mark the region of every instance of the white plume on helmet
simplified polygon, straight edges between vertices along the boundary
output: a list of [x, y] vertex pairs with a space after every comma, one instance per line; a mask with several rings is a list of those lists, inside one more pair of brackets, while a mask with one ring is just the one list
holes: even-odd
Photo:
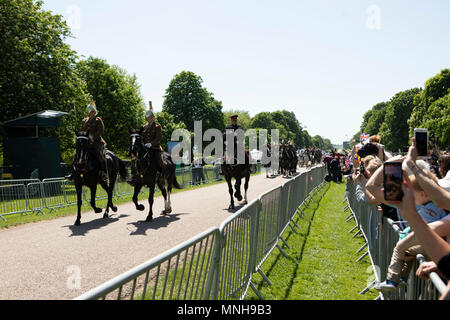
[[149, 110], [146, 111], [145, 116], [147, 118], [151, 117], [151, 116], [155, 115], [152, 105], [152, 103], [153, 102], [149, 101]]
[[89, 99], [90, 97], [90, 103], [86, 108], [87, 113], [90, 113], [91, 111], [95, 111], [96, 115], [97, 114], [97, 110], [96, 108], [95, 101], [94, 101], [92, 96], [90, 94]]

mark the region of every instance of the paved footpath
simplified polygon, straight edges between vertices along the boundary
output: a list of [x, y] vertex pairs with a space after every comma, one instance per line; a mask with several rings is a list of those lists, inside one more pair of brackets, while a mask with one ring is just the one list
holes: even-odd
[[[108, 219], [102, 219], [102, 214], [96, 214], [92, 211], [82, 213], [82, 226], [73, 226], [76, 216], [71, 216], [18, 226], [0, 231], [1, 252], [0, 257], [0, 299], [71, 299], [95, 287], [210, 228], [219, 225], [232, 214], [227, 210], [229, 203], [228, 187], [225, 182], [207, 187], [171, 194], [173, 213], [168, 216], [159, 215], [164, 206], [162, 195], [154, 199], [154, 220], [150, 223], [144, 222], [148, 212], [148, 200], [140, 201], [147, 208], [141, 212], [136, 210], [133, 203], [129, 203], [118, 205], [118, 211]], [[266, 178], [264, 173], [250, 178], [248, 196], [249, 203], [266, 191], [287, 181], [284, 177]], [[79, 270], [81, 277], [79, 288], [73, 289], [73, 277]]]

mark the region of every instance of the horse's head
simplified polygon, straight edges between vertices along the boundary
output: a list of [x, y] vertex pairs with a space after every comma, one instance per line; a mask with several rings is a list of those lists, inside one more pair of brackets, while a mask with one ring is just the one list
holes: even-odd
[[132, 160], [133, 160], [137, 157], [139, 149], [143, 146], [142, 130], [139, 131], [135, 130], [129, 130], [130, 134], [130, 142], [129, 153]]
[[84, 169], [86, 165], [89, 149], [90, 141], [87, 132], [76, 132], [76, 168], [79, 169]]

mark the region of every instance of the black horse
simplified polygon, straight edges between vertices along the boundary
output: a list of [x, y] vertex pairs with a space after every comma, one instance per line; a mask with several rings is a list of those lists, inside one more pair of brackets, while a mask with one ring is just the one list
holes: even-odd
[[[250, 163], [238, 164], [235, 156], [233, 164], [228, 164], [225, 157], [222, 157], [222, 162], [221, 166], [222, 172], [227, 183], [230, 197], [230, 204], [228, 209], [231, 210], [235, 208], [233, 194], [233, 187], [231, 183], [232, 178], [236, 179], [235, 180], [235, 191], [234, 196], [239, 202], [243, 199], [240, 188], [242, 178], [245, 178], [244, 189], [244, 204], [248, 203], [247, 197], [247, 193], [249, 182], [251, 169], [250, 168]], [[224, 134], [224, 156], [227, 152], [226, 151], [226, 140]], [[234, 146], [234, 150], [236, 151], [236, 140]], [[234, 153], [236, 156], [236, 152]]]
[[138, 203], [138, 195], [143, 186], [149, 187], [149, 196], [148, 200], [149, 204], [149, 212], [146, 221], [149, 222], [153, 220], [153, 213], [152, 209], [155, 187], [156, 183], [164, 196], [165, 208], [161, 214], [165, 215], [171, 213], [172, 211], [170, 199], [170, 194], [173, 188], [182, 189], [176, 179], [176, 166], [173, 162], [171, 156], [165, 152], [163, 154], [164, 160], [164, 164], [162, 168], [159, 168], [158, 160], [144, 147], [142, 136], [142, 128], [140, 131], [130, 130], [130, 155], [133, 162], [135, 162], [134, 171], [134, 177], [132, 181], [134, 188], [133, 201], [137, 210], [142, 211], [145, 209], [144, 205]]
[[78, 210], [75, 225], [81, 225], [82, 186], [89, 186], [91, 194], [90, 204], [96, 213], [101, 213], [103, 209], [96, 207], [95, 202], [97, 184], [99, 183], [107, 193], [108, 197], [107, 205], [104, 213], [103, 218], [109, 217], [109, 207], [116, 213], [117, 209], [112, 202], [112, 195], [118, 174], [120, 175], [122, 181], [126, 181], [127, 173], [125, 162], [120, 159], [112, 152], [107, 149], [106, 154], [107, 168], [109, 183], [102, 180], [99, 174], [100, 167], [94, 151], [91, 146], [91, 141], [86, 132], [75, 132], [77, 137], [76, 142], [76, 153], [73, 165], [73, 179], [77, 194], [77, 204]]

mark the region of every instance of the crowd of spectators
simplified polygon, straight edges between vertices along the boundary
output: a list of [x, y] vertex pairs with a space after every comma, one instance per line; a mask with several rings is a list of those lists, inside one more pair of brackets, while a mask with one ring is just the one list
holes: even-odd
[[[450, 299], [450, 160], [450, 153], [439, 151], [436, 146], [430, 148], [427, 160], [418, 159], [415, 139], [411, 138], [411, 145], [407, 154], [394, 156], [385, 150], [378, 136], [372, 136], [366, 143], [360, 144], [358, 148], [354, 148], [341, 169], [346, 180], [353, 180], [356, 186], [354, 196], [359, 201], [364, 201], [377, 206], [378, 212], [398, 225], [401, 231], [401, 236], [394, 249], [385, 281], [376, 285], [376, 289], [384, 293], [393, 292], [398, 288], [405, 285], [413, 263], [417, 254], [423, 254], [429, 262], [422, 263], [416, 271], [418, 277], [426, 279], [431, 272], [437, 272], [444, 281], [448, 283], [446, 292], [439, 299]], [[403, 195], [400, 201], [385, 200], [384, 179], [383, 169], [388, 162], [394, 162], [401, 163], [402, 171], [402, 189]]]

